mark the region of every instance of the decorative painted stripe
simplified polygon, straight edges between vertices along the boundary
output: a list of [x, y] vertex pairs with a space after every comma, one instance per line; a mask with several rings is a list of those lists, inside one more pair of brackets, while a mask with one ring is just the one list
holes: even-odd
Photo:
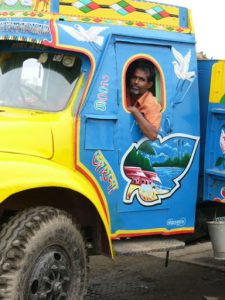
[[194, 232], [194, 227], [189, 227], [191, 228], [183, 228], [173, 229], [169, 230], [165, 228], [157, 228], [149, 230], [137, 231], [119, 230], [111, 235], [111, 238], [112, 240], [120, 238], [137, 237], [143, 236], [160, 235], [165, 236], [183, 234], [189, 234]]
[[36, 38], [31, 38], [23, 36], [11, 36], [3, 35], [1, 36], [0, 34], [0, 39], [3, 40], [12, 40], [24, 42], [30, 42], [38, 44], [44, 44], [44, 41], [42, 40], [34, 39]]
[[170, 17], [177, 18], [179, 17], [179, 15], [173, 14], [168, 13], [166, 10], [159, 5], [154, 6], [150, 9], [143, 9], [137, 8], [133, 6], [125, 1], [119, 1], [111, 5], [106, 4], [108, 3], [103, 4], [99, 4], [94, 1], [88, 0], [75, 0], [73, 3], [69, 4], [68, 2], [64, 2], [64, 1], [59, 2], [60, 5], [71, 5], [79, 10], [83, 13], [87, 14], [99, 8], [102, 8], [115, 11], [116, 12], [120, 15], [124, 16], [132, 13], [136, 11], [144, 14], [148, 14], [154, 18], [156, 20], [160, 20], [164, 18]]
[[[183, 28], [178, 26], [168, 25], [156, 24], [152, 24], [145, 22], [140, 22], [129, 20], [118, 20], [107, 18], [98, 17], [98, 18], [91, 16], [86, 17], [82, 16], [76, 16], [56, 14], [53, 15], [48, 13], [28, 12], [15, 11], [12, 16], [15, 18], [31, 18], [35, 17], [35, 19], [49, 20], [49, 19], [53, 20], [57, 20], [62, 19], [66, 21], [76, 22], [76, 21], [84, 23], [94, 23], [110, 25], [126, 26], [143, 28], [153, 30], [169, 31], [170, 32], [184, 33], [188, 34], [192, 32], [191, 28]], [[2, 19], [12, 17], [11, 13], [7, 11], [0, 11], [0, 15]], [[126, 13], [131, 11], [134, 9], [130, 6], [125, 8]], [[64, 3], [64, 5], [72, 5], [68, 3]]]
[[135, 27], [143, 28], [153, 30], [157, 30], [173, 32], [190, 34], [192, 29], [188, 28], [183, 28], [175, 26], [169, 25], [171, 26], [159, 24], [151, 24], [143, 22], [128, 21], [116, 20], [109, 19], [103, 18], [90, 17], [76, 16], [75, 17], [64, 15], [65, 16], [61, 16], [57, 17], [66, 21], [75, 21], [83, 23], [94, 23], [110, 25], [124, 26]]

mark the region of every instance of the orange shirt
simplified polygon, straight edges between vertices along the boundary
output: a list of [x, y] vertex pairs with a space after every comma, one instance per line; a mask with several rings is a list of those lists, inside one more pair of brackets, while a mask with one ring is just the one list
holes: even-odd
[[[147, 91], [138, 99], [135, 105], [141, 113], [143, 113], [144, 116], [146, 120], [147, 120], [153, 125], [157, 132], [159, 129], [162, 115], [161, 110], [161, 106], [158, 102], [156, 98], [156, 97], [153, 96], [151, 92]], [[128, 94], [128, 104], [131, 104], [129, 95]]]

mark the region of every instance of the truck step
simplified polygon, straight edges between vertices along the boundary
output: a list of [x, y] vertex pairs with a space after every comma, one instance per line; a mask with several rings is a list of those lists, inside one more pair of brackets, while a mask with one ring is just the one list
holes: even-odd
[[144, 238], [134, 238], [115, 240], [113, 242], [113, 248], [117, 256], [133, 256], [151, 253], [152, 252], [167, 251], [181, 249], [185, 247], [185, 243], [182, 241], [177, 240], [173, 238], [157, 237], [146, 237]]

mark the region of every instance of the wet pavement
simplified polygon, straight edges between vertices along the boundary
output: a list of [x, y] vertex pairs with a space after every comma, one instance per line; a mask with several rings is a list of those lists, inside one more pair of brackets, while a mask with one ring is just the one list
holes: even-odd
[[210, 241], [188, 246], [184, 249], [171, 252], [168, 267], [165, 267], [165, 253], [157, 252], [150, 255], [146, 255], [130, 257], [130, 256], [119, 257], [114, 260], [101, 256], [94, 256], [90, 258], [90, 279], [87, 300], [98, 300], [102, 299], [107, 300], [165, 300], [225, 300], [225, 261], [219, 261], [214, 259]]
[[[200, 242], [193, 245], [186, 246], [184, 249], [178, 250], [175, 251], [170, 253], [170, 261], [175, 261], [184, 262], [198, 266], [201, 266], [220, 271], [225, 272], [225, 260], [218, 260], [214, 259], [214, 257], [211, 242], [206, 241], [208, 242]], [[153, 253], [154, 256], [163, 258], [166, 255], [162, 253]]]

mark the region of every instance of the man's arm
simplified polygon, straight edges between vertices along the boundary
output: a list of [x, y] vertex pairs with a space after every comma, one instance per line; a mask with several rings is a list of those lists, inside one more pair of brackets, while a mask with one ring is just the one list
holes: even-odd
[[153, 141], [157, 138], [157, 135], [158, 133], [153, 125], [147, 120], [145, 118], [141, 112], [134, 106], [130, 106], [128, 109], [133, 115], [135, 118], [141, 130], [146, 137]]

